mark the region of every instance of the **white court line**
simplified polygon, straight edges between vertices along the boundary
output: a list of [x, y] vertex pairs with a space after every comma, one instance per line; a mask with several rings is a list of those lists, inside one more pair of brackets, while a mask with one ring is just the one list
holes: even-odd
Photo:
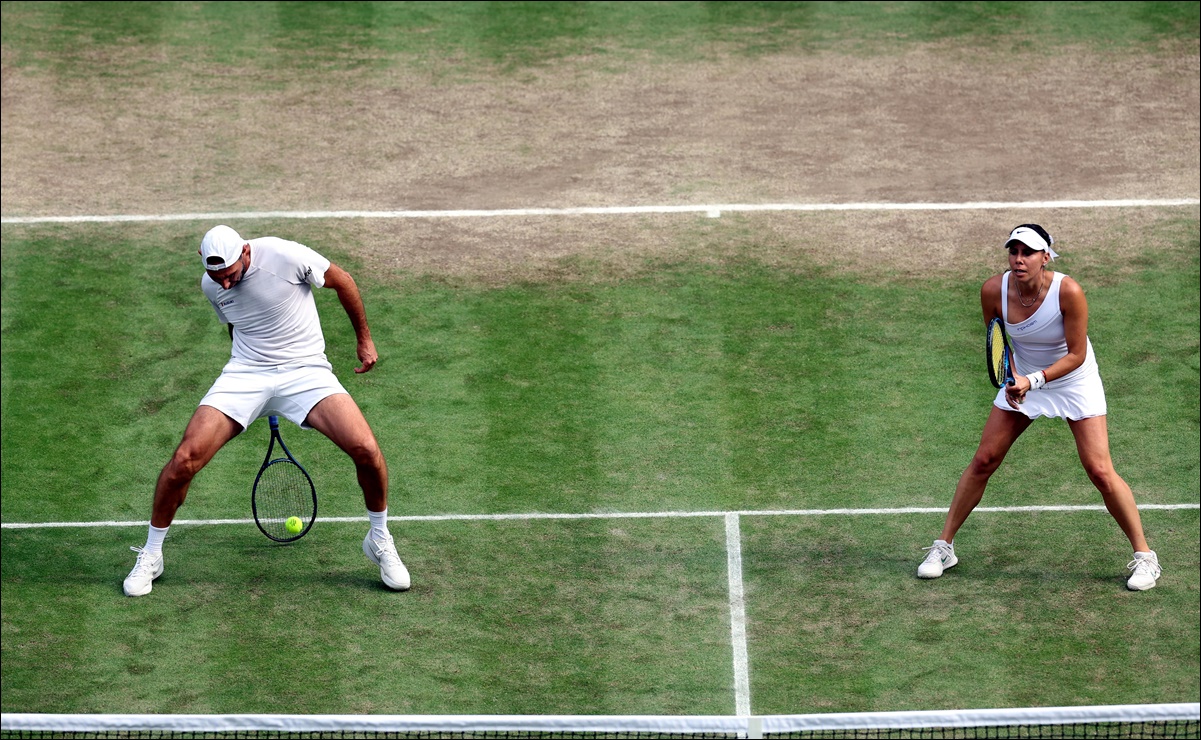
[[808, 204], [802, 203], [752, 204], [667, 205], [479, 210], [283, 211], [59, 216], [42, 216], [36, 217], [6, 216], [0, 219], [2, 224], [97, 223], [203, 221], [228, 221], [260, 219], [421, 219], [596, 215], [616, 215], [701, 213], [713, 218], [729, 212], [752, 212], [899, 211], [922, 211], [973, 210], [1138, 207], [1160, 207], [1200, 205], [1201, 198], [1177, 198], [1170, 199], [1071, 200], [1053, 201], [930, 203], [842, 203]]
[[728, 593], [730, 613], [735, 695], [735, 715], [740, 716], [747, 716], [751, 714], [748, 652], [741, 550], [741, 540], [739, 515], [735, 513], [726, 514], [725, 523], [728, 576]]
[[[434, 515], [396, 515], [387, 517], [389, 521], [400, 522], [474, 521], [538, 520], [633, 519], [718, 517], [739, 516], [828, 516], [942, 514], [948, 512], [946, 507], [902, 507], [896, 508], [769, 510], [707, 511], [556, 513], [460, 514]], [[134, 521], [19, 522], [0, 523], [1, 529], [33, 529], [87, 527], [144, 527], [149, 525], [149, 520]], [[977, 507], [973, 513], [1067, 512], [1106, 511], [1105, 506], [1099, 505], [1039, 505], [996, 507]], [[202, 520], [175, 519], [173, 525], [194, 525], [253, 524], [252, 518]], [[1181, 503], [1177, 504], [1140, 504], [1139, 511], [1158, 510], [1182, 510], [1201, 509], [1201, 503]], [[348, 517], [317, 517], [322, 522], [354, 523], [368, 520], [365, 515]]]

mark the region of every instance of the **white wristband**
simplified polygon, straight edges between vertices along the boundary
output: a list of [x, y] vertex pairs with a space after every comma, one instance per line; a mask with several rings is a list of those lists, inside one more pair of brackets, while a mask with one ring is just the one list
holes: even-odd
[[1045, 373], [1042, 370], [1027, 376], [1026, 377], [1030, 384], [1030, 390], [1037, 390], [1043, 387], [1046, 383]]

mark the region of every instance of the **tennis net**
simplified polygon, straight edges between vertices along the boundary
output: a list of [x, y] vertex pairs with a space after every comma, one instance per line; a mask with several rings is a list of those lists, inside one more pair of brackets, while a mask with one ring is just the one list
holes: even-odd
[[1201, 703], [975, 710], [843, 713], [751, 716], [457, 715], [308, 715], [261, 714], [207, 715], [35, 714], [3, 713], [0, 735], [4, 738], [449, 738], [808, 738], [814, 740], [832, 738], [1198, 738], [1201, 724]]

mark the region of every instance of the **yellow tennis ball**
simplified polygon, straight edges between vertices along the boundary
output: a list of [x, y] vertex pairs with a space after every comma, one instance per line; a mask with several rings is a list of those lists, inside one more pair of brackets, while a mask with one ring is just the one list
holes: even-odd
[[287, 519], [285, 523], [285, 529], [289, 532], [295, 534], [301, 532], [304, 526], [302, 521], [299, 517], [293, 516]]

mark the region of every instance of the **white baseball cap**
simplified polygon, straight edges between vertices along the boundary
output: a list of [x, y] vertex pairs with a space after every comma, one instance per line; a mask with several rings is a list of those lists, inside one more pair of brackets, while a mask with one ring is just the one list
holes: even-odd
[[242, 256], [242, 248], [247, 242], [233, 228], [223, 225], [219, 225], [209, 230], [202, 239], [200, 253], [205, 269], [211, 271], [218, 271], [229, 267], [237, 262]]
[[1037, 251], [1046, 251], [1052, 260], [1056, 259], [1058, 255], [1051, 247], [1055, 240], [1044, 230], [1037, 230], [1030, 225], [1022, 225], [1013, 229], [1004, 245], [1007, 250], [1013, 242], [1017, 242]]

